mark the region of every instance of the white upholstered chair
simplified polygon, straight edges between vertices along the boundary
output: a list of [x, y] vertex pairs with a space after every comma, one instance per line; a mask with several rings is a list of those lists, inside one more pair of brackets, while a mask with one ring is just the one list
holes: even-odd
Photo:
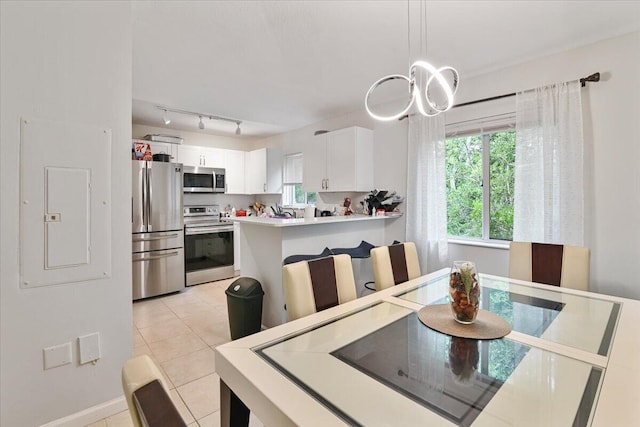
[[376, 291], [388, 288], [400, 283], [419, 277], [421, 273], [415, 242], [406, 242], [386, 246], [376, 247], [370, 251], [371, 256], [375, 287]]
[[288, 320], [294, 320], [357, 298], [351, 258], [349, 255], [342, 254], [328, 257], [294, 263], [283, 266], [283, 282]]
[[558, 286], [588, 291], [590, 265], [588, 248], [577, 246], [523, 242], [511, 242], [509, 253], [509, 277], [511, 278]]
[[170, 398], [167, 383], [161, 372], [149, 356], [143, 355], [127, 360], [122, 369], [122, 383], [124, 393], [134, 427], [155, 426], [186, 426]]

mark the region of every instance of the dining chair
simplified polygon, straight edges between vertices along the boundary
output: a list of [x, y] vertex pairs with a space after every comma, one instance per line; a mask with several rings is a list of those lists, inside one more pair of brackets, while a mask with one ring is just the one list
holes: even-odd
[[511, 242], [509, 250], [509, 277], [516, 279], [588, 291], [590, 262], [589, 258], [590, 253], [588, 248], [579, 246], [526, 242]]
[[187, 426], [170, 398], [166, 380], [159, 369], [148, 355], [142, 355], [126, 361], [122, 369], [122, 386], [134, 427], [146, 427]]
[[387, 246], [383, 246], [371, 249], [371, 256], [375, 287], [376, 291], [388, 288], [400, 283], [419, 277], [421, 274], [417, 251], [415, 243], [411, 242], [397, 243]]
[[330, 308], [357, 298], [354, 275], [350, 255], [340, 254], [317, 259], [288, 264], [283, 266], [283, 282], [288, 319], [293, 320]]

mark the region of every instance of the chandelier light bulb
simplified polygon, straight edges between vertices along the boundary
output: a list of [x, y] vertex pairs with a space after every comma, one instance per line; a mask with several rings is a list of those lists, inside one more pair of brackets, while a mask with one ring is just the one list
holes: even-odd
[[165, 108], [163, 116], [164, 123], [165, 125], [169, 125], [171, 122], [171, 121], [168, 115], [168, 112]]
[[236, 122], [237, 126], [237, 128], [235, 132], [236, 135], [241, 135], [240, 123], [242, 122]]
[[199, 123], [198, 125], [199, 129], [203, 130], [205, 128], [202, 116], [199, 116]]

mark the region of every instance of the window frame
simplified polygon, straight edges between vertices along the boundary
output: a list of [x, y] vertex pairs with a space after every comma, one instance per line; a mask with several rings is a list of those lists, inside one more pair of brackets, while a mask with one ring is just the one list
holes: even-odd
[[490, 141], [491, 135], [502, 132], [516, 131], [515, 126], [515, 113], [508, 113], [485, 118], [463, 122], [455, 123], [446, 126], [445, 139], [445, 146], [448, 139], [470, 136], [480, 136], [482, 140], [482, 231], [482, 237], [452, 236], [447, 233], [448, 242], [451, 243], [472, 246], [490, 247], [502, 249], [508, 249], [511, 240], [497, 239], [490, 238], [490, 197], [491, 193], [490, 178]]

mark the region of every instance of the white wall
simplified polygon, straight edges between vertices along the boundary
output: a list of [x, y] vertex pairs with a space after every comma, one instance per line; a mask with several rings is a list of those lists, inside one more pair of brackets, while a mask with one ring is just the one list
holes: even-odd
[[[629, 266], [634, 266], [640, 254], [640, 169], [636, 166], [640, 155], [640, 146], [637, 142], [637, 123], [640, 117], [640, 32], [607, 40], [591, 45], [473, 78], [461, 80], [458, 103], [532, 88], [557, 82], [573, 80], [600, 71], [603, 81], [590, 84], [582, 91], [585, 147], [585, 245], [591, 249], [591, 291], [640, 299], [640, 283], [629, 279]], [[504, 275], [508, 270], [508, 251], [493, 249], [482, 250], [474, 247], [454, 247], [451, 254], [468, 259], [477, 259], [480, 266], [484, 263], [490, 268], [485, 272]], [[513, 105], [515, 110], [515, 98], [510, 98]]]
[[[0, 356], [0, 426], [36, 426], [122, 396], [120, 373], [123, 362], [131, 356], [132, 343], [130, 207], [131, 66], [131, 11], [129, 2], [4, 2], [0, 4], [1, 17], [0, 106], [1, 217]], [[111, 186], [112, 215], [111, 240], [112, 276], [107, 279], [26, 289], [19, 288], [19, 167], [20, 117], [103, 126], [112, 130]], [[78, 365], [77, 336], [99, 331], [101, 338], [102, 357], [96, 365]], [[44, 372], [42, 348], [67, 342], [73, 343], [73, 363]]]
[[[600, 71], [603, 81], [591, 84], [582, 92], [584, 109], [586, 203], [585, 244], [591, 248], [591, 291], [640, 299], [640, 283], [629, 279], [629, 266], [633, 266], [640, 255], [640, 171], [637, 165], [640, 154], [640, 146], [637, 142], [637, 123], [640, 118], [640, 33], [633, 33], [537, 60], [510, 67], [487, 74], [469, 78], [462, 77], [457, 99], [458, 103], [529, 89], [547, 84], [576, 79]], [[406, 122], [377, 122], [369, 118], [363, 110], [351, 114], [331, 119], [291, 132], [259, 141], [265, 145], [282, 145], [284, 154], [301, 152], [305, 144], [311, 144], [315, 129], [333, 130], [356, 125], [374, 130], [374, 151], [375, 187], [397, 190], [401, 194], [406, 194], [407, 131]], [[504, 275], [508, 274], [508, 250], [450, 244], [450, 259], [468, 259], [477, 261], [480, 271], [492, 274]], [[386, 240], [404, 239], [405, 220], [402, 218], [388, 225]], [[495, 113], [496, 104], [457, 110], [456, 121], [485, 107], [489, 114]], [[510, 101], [515, 111], [515, 98], [511, 98], [498, 106], [502, 110]]]

